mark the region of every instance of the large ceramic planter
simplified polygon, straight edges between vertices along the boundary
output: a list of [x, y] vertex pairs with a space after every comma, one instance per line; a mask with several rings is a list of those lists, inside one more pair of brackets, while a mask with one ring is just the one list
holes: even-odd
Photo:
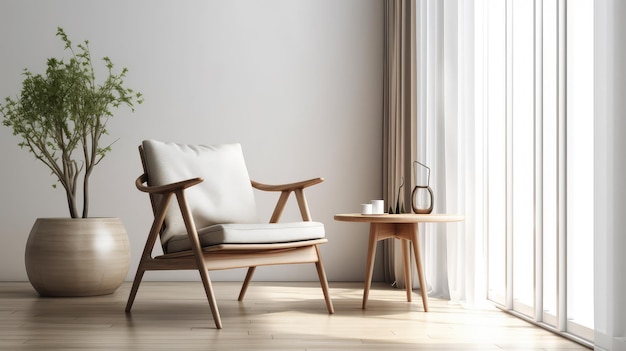
[[112, 294], [124, 280], [128, 271], [130, 260], [130, 248], [126, 230], [120, 218], [90, 218], [82, 219], [60, 218], [38, 218], [33, 226], [26, 245], [25, 260], [28, 277], [32, 285], [41, 296], [90, 296]]

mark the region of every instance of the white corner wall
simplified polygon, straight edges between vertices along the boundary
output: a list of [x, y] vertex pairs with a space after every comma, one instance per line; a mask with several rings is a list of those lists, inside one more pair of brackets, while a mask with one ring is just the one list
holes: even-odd
[[[128, 231], [133, 254], [128, 279], [132, 279], [152, 218], [147, 196], [134, 188], [134, 180], [142, 171], [136, 148], [142, 139], [153, 138], [167, 141], [202, 143], [240, 142], [243, 146], [251, 178], [262, 182], [279, 183], [321, 176], [327, 180], [307, 193], [314, 219], [325, 223], [329, 242], [322, 250], [329, 281], [363, 280], [368, 231], [367, 225], [333, 222], [334, 213], [358, 212], [358, 203], [381, 197], [383, 0], [263, 0], [216, 1], [200, 0], [121, 0], [99, 1], [65, 0], [5, 0], [0, 3], [0, 98], [17, 94], [21, 88], [23, 67], [35, 72], [43, 71], [46, 58], [63, 55], [61, 42], [55, 36], [57, 26], [61, 26], [76, 44], [88, 38], [94, 60], [108, 55], [117, 66], [130, 68], [126, 84], [145, 94], [145, 102], [132, 114], [126, 109], [119, 110], [109, 124], [110, 142], [119, 138], [92, 178], [91, 216], [122, 217]], [[2, 167], [0, 186], [0, 281], [27, 281], [23, 257], [26, 240], [35, 218], [68, 216], [63, 191], [53, 189], [54, 180], [45, 167], [17, 146], [18, 140], [7, 127], [0, 126], [0, 163]], [[257, 280], [316, 280], [314, 265], [287, 267], [267, 267], [258, 269]], [[196, 280], [198, 272], [150, 272], [144, 278], [154, 280]], [[211, 273], [214, 280], [241, 280], [246, 272], [236, 270]], [[276, 196], [258, 196], [259, 203], [268, 209], [259, 215], [268, 219]], [[378, 258], [374, 279], [382, 280], [382, 261]], [[297, 218], [294, 207], [285, 214], [286, 219]]]
[[626, 101], [624, 97], [626, 90], [626, 23], [622, 20], [626, 12], [626, 3], [620, 0], [598, 0], [594, 1], [595, 79], [594, 87], [595, 91], [595, 153], [594, 157], [595, 181], [594, 188], [595, 192], [594, 275], [594, 325], [595, 331], [594, 350], [626, 351], [626, 268], [626, 258], [624, 251], [626, 240], [624, 233], [626, 218], [623, 211], [626, 207], [626, 186], [624, 182], [626, 175], [626, 140], [623, 135], [626, 125]]

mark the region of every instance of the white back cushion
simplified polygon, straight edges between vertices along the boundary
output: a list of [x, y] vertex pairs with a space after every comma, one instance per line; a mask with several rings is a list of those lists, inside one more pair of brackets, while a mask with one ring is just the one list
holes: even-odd
[[[142, 142], [149, 181], [149, 185], [156, 186], [163, 185], [196, 177], [201, 177], [205, 181], [186, 190], [185, 195], [197, 228], [201, 228], [215, 224], [230, 223], [252, 223], [257, 222], [255, 201], [253, 191], [240, 144], [208, 145], [188, 145], [172, 143], [166, 143], [154, 140], [146, 140]], [[166, 229], [161, 235], [161, 241], [164, 246], [172, 236], [187, 233], [176, 199], [172, 199], [165, 219]]]

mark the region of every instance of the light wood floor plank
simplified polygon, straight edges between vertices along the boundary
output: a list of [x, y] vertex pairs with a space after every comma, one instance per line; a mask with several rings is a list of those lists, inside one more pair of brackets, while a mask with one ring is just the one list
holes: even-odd
[[404, 291], [391, 288], [383, 284], [373, 284], [367, 310], [361, 310], [362, 283], [330, 283], [336, 313], [332, 316], [327, 313], [321, 290], [318, 283], [289, 283], [253, 282], [243, 302], [236, 301], [240, 283], [214, 282], [218, 304], [221, 312], [224, 329], [216, 330], [201, 284], [197, 282], [143, 282], [130, 315], [123, 313], [130, 286], [127, 282], [113, 295], [84, 298], [40, 298], [28, 283], [0, 283], [0, 350], [258, 350], [298, 350], [302, 351], [345, 350], [547, 350], [588, 350], [582, 346], [493, 308], [466, 309], [443, 300], [430, 298], [430, 312], [424, 313], [419, 297], [408, 303]]

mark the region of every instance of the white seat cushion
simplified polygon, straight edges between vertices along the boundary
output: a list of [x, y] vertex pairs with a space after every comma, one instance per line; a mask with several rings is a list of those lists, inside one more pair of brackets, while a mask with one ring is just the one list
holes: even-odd
[[[255, 201], [253, 191], [240, 144], [206, 145], [188, 145], [172, 143], [166, 143], [154, 140], [146, 140], [142, 142], [145, 165], [149, 180], [149, 185], [154, 186], [163, 185], [197, 177], [204, 178], [203, 182], [184, 191], [185, 195], [197, 228], [202, 228], [221, 223], [251, 223], [258, 222]], [[187, 233], [176, 199], [172, 199], [165, 220], [166, 228], [161, 234], [162, 247], [166, 247], [171, 237]]]
[[[251, 244], [274, 243], [282, 243], [325, 238], [324, 224], [317, 222], [292, 222], [290, 223], [279, 223], [245, 224], [241, 223], [221, 224], [212, 225], [198, 230], [199, 239], [202, 247], [221, 244]], [[172, 236], [165, 247], [166, 253], [171, 253], [190, 250], [191, 246], [187, 234]]]

